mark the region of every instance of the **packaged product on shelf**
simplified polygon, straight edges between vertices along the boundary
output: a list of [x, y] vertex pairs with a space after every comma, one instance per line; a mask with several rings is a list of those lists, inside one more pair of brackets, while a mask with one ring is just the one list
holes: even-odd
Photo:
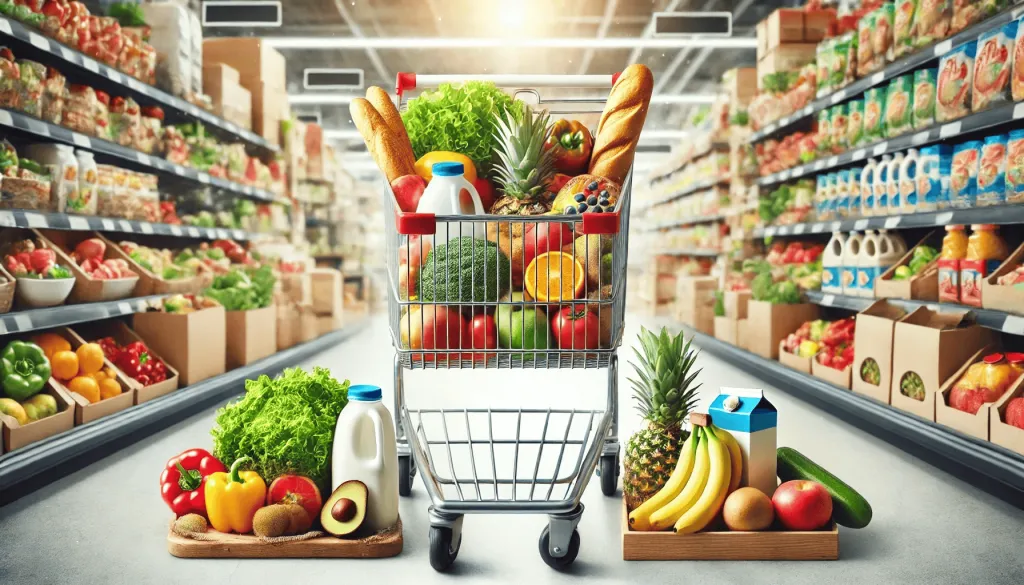
[[950, 178], [950, 191], [949, 206], [956, 208], [969, 208], [974, 206], [977, 196], [977, 179], [980, 154], [982, 145], [981, 141], [975, 140], [960, 144], [954, 147]]
[[822, 254], [822, 282], [821, 289], [822, 293], [839, 294], [843, 293], [842, 277], [843, 257], [846, 239], [841, 232], [835, 231]]
[[839, 104], [831, 108], [832, 152], [839, 153], [846, 151], [848, 147], [847, 132], [848, 121], [846, 104]]
[[886, 89], [881, 87], [872, 87], [865, 92], [864, 118], [864, 128], [863, 130], [864, 142], [869, 144], [885, 138], [885, 133], [884, 121], [885, 115], [885, 97]]
[[1008, 0], [953, 0], [953, 4], [950, 33], [954, 34], [997, 13], [1008, 5]]
[[891, 2], [882, 3], [874, 12], [875, 16], [871, 34], [872, 50], [872, 60], [868, 72], [873, 72], [883, 68], [885, 64], [893, 60], [894, 54], [894, 32], [893, 28], [894, 8]]
[[816, 85], [817, 95], [821, 96], [831, 92], [835, 89], [830, 84], [830, 74], [834, 57], [834, 50], [835, 38], [828, 38], [819, 42], [817, 46], [815, 61], [816, 67]]
[[118, 167], [109, 165], [97, 165], [97, 213], [102, 216], [128, 219], [132, 219], [138, 215], [139, 201], [135, 194], [128, 187], [126, 171]]
[[141, 114], [138, 140], [135, 146], [139, 150], [148, 154], [153, 154], [157, 152], [160, 141], [162, 123], [164, 118], [164, 112], [160, 107], [148, 106], [141, 108]]
[[886, 92], [885, 115], [885, 135], [889, 138], [898, 136], [912, 129], [913, 80], [910, 74], [895, 78], [891, 80]]
[[950, 188], [953, 152], [952, 148], [947, 145], [933, 145], [921, 149], [919, 169], [917, 176], [918, 211], [933, 211], [946, 206], [948, 204]]
[[817, 141], [819, 153], [830, 153], [832, 149], [832, 134], [831, 121], [832, 111], [826, 108], [819, 111], [817, 117]]
[[187, 165], [190, 155], [188, 143], [177, 126], [167, 126], [162, 129], [162, 134], [159, 153], [170, 162], [181, 165]]
[[981, 206], [1001, 204], [1005, 202], [1006, 194], [1007, 135], [1001, 134], [986, 137], [981, 150], [977, 182], [977, 205]]
[[1009, 133], [1007, 146], [1006, 181], [1006, 191], [1005, 198], [1008, 203], [1019, 203], [1024, 201], [1024, 130], [1014, 130]]
[[816, 176], [815, 207], [815, 217], [820, 220], [826, 219], [828, 206], [827, 190], [827, 186], [829, 178], [829, 174], [823, 173]]
[[[8, 142], [4, 141], [1, 146], [3, 151], [0, 155], [6, 165], [3, 178], [0, 184], [0, 208], [7, 209], [17, 209], [43, 211], [57, 211], [56, 207], [51, 200], [51, 192], [50, 177], [42, 166], [34, 161], [24, 158], [18, 158], [14, 149]], [[16, 163], [10, 164], [12, 158]]]
[[862, 198], [861, 183], [864, 167], [852, 167], [849, 171], [847, 191], [849, 199], [849, 204], [847, 210], [848, 217], [859, 217], [862, 206]]
[[1018, 20], [1013, 50], [1011, 54], [1013, 63], [1012, 70], [1011, 93], [1013, 100], [1017, 101], [1024, 100], [1024, 26], [1021, 26], [1021, 21]]
[[876, 12], [870, 12], [862, 16], [858, 23], [858, 38], [856, 71], [858, 77], [863, 77], [873, 72], [873, 68], [875, 65], [875, 59], [873, 37], [876, 16]]
[[918, 0], [895, 0], [894, 15], [894, 57], [898, 58], [913, 51], [915, 36], [915, 19], [918, 6]]
[[20, 72], [10, 49], [6, 47], [0, 47], [0, 107], [9, 108], [18, 108], [20, 97], [19, 84]]
[[234, 143], [225, 147], [227, 158], [227, 175], [228, 179], [236, 182], [243, 182], [245, 179], [245, 173], [248, 162], [248, 157], [246, 153], [244, 144], [238, 143]]
[[893, 157], [892, 155], [884, 155], [875, 170], [873, 178], [874, 206], [874, 215], [888, 215], [888, 184], [889, 174]]
[[950, 34], [950, 22], [952, 14], [952, 0], [924, 0], [919, 3], [916, 20], [916, 32], [915, 47], [923, 47], [945, 38]]
[[62, 125], [74, 131], [89, 135], [96, 135], [96, 116], [97, 100], [96, 93], [91, 87], [78, 84], [70, 84], [67, 101], [62, 116]]
[[95, 91], [96, 99], [96, 104], [94, 109], [95, 123], [94, 136], [108, 140], [112, 139], [110, 110], [111, 102], [109, 94], [105, 92], [97, 90]]
[[131, 98], [124, 98], [119, 96], [112, 99], [110, 111], [110, 118], [111, 140], [123, 146], [133, 147], [138, 144], [141, 133], [141, 111], [137, 103]]
[[42, 117], [42, 102], [44, 90], [44, 82], [46, 78], [46, 67], [38, 62], [22, 59], [18, 59], [17, 64], [20, 76], [18, 80], [19, 101], [18, 108], [22, 111], [36, 117]]
[[946, 54], [941, 58], [938, 70], [936, 94], [936, 121], [945, 122], [957, 119], [970, 113], [971, 101], [971, 90], [974, 61], [977, 45], [976, 41], [971, 41]]
[[831, 61], [832, 70], [830, 71], [829, 82], [830, 89], [834, 90], [844, 87], [856, 79], [857, 45], [857, 37], [853, 31], [835, 37], [833, 44], [833, 51]]
[[[153, 84], [155, 80], [157, 54], [153, 47], [145, 41], [143, 35], [148, 33], [148, 27], [122, 27], [124, 44], [117, 61], [117, 69], [147, 84]], [[147, 29], [144, 33], [143, 28]]]
[[847, 217], [849, 209], [849, 169], [843, 169], [836, 174], [835, 181], [835, 216], [839, 218], [843, 218]]
[[1011, 92], [1009, 82], [1012, 66], [1014, 40], [1017, 33], [1018, 21], [1013, 21], [997, 29], [983, 34], [979, 37], [977, 55], [975, 62], [972, 92], [972, 110], [976, 112], [995, 104], [1009, 100]]
[[97, 165], [91, 152], [76, 149], [75, 154], [79, 166], [77, 199], [67, 201], [67, 209], [72, 212], [82, 214], [95, 215], [97, 208]]
[[972, 233], [968, 241], [966, 256], [960, 263], [960, 303], [980, 307], [982, 306], [982, 282], [990, 274], [996, 270], [1009, 254], [1009, 250], [1004, 240], [999, 234], [996, 226], [988, 224], [972, 225]]
[[912, 148], [907, 151], [899, 168], [898, 181], [899, 189], [898, 198], [899, 204], [893, 213], [914, 213], [917, 209], [919, 203], [917, 185], [917, 179], [919, 175], [920, 163], [920, 154], [918, 150]]
[[878, 171], [879, 166], [878, 161], [872, 158], [868, 160], [861, 173], [860, 192], [861, 190], [861, 206], [859, 212], [861, 216], [865, 217], [874, 215], [874, 187], [875, 175]]
[[138, 182], [138, 190], [140, 219], [151, 222], [157, 222], [161, 221], [161, 214], [158, 187], [158, 180], [156, 175], [144, 173], [133, 173]]
[[886, 189], [887, 205], [882, 210], [882, 215], [897, 214], [901, 205], [901, 201], [899, 196], [900, 190], [900, 171], [905, 157], [904, 153], [896, 153], [890, 161], [886, 179]]
[[912, 121], [914, 130], [925, 128], [935, 123], [936, 68], [916, 70], [913, 75], [914, 86], [913, 91], [913, 114]]
[[[953, 385], [948, 393], [948, 407], [970, 414], [977, 414], [983, 404], [996, 402], [1012, 387], [1024, 372], [1024, 368], [1017, 359], [1010, 361], [1008, 356], [1021, 356], [1021, 354], [1005, 354], [998, 352], [981, 351], [985, 354], [980, 361], [971, 363]], [[988, 417], [984, 419], [986, 435]], [[947, 406], [944, 400], [941, 405]]]
[[864, 115], [864, 99], [856, 99], [848, 102], [847, 131], [847, 143], [850, 148], [855, 148], [863, 143]]
[[56, 70], [51, 67], [46, 69], [47, 71], [42, 99], [41, 114], [41, 118], [45, 121], [55, 124], [60, 124], [62, 119], [66, 101], [67, 93], [64, 76]]
[[966, 256], [968, 245], [968, 238], [964, 225], [947, 225], [945, 229], [946, 233], [943, 239], [942, 246], [937, 264], [938, 268], [938, 293], [940, 301], [957, 303], [960, 299], [960, 265]]
[[78, 179], [79, 174], [78, 163], [72, 147], [66, 145], [49, 143], [47, 144], [33, 144], [28, 146], [25, 151], [29, 157], [41, 164], [51, 178], [51, 208], [58, 212], [64, 212], [69, 202], [78, 202], [80, 199], [78, 191]]
[[120, 24], [115, 18], [90, 15], [88, 19], [89, 33], [87, 37], [79, 39], [79, 49], [87, 55], [112, 67], [116, 67], [118, 57], [124, 47], [124, 36], [121, 30]]

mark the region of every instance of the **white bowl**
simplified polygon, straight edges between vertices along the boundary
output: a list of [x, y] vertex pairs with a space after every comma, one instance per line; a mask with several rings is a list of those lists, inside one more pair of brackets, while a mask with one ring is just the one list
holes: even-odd
[[104, 280], [99, 281], [103, 283], [100, 301], [109, 301], [123, 299], [131, 295], [140, 277], [136, 276], [134, 277]]
[[32, 308], [50, 307], [62, 304], [70, 294], [75, 283], [75, 277], [59, 279], [42, 279], [16, 278], [16, 295], [19, 303]]

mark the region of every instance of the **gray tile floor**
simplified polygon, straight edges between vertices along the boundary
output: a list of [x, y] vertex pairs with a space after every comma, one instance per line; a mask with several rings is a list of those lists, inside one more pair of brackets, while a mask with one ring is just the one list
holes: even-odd
[[[168, 511], [158, 496], [157, 479], [165, 459], [190, 447], [209, 447], [213, 409], [148, 438], [0, 510], [0, 582], [7, 583], [302, 583], [435, 583], [460, 581], [478, 583], [566, 583], [585, 577], [591, 582], [784, 584], [789, 583], [923, 583], [1019, 584], [1024, 582], [1024, 513], [842, 422], [773, 389], [765, 388], [780, 412], [779, 444], [794, 446], [860, 490], [874, 506], [873, 524], [862, 531], [842, 531], [839, 562], [684, 562], [628, 563], [621, 561], [620, 500], [602, 496], [595, 479], [584, 494], [586, 509], [579, 528], [583, 547], [570, 574], [551, 571], [537, 555], [537, 538], [546, 521], [541, 516], [470, 516], [465, 519], [463, 547], [452, 574], [436, 575], [427, 561], [427, 496], [417, 478], [413, 498], [402, 501], [406, 551], [398, 558], [382, 560], [182, 560], [171, 557], [164, 549]], [[487, 372], [420, 372], [407, 380], [410, 404], [460, 406], [540, 404], [574, 407], [602, 407], [605, 377], [591, 372]], [[389, 394], [393, 355], [382, 316], [371, 327], [349, 341], [300, 365], [323, 365], [355, 383], [377, 383]], [[705, 393], [716, 393], [719, 386], [760, 387], [761, 383], [719, 359], [704, 355], [699, 361]], [[621, 436], [627, 437], [638, 425], [625, 378], [632, 370], [624, 361], [620, 370]], [[631, 343], [643, 319], [631, 317], [626, 343]]]

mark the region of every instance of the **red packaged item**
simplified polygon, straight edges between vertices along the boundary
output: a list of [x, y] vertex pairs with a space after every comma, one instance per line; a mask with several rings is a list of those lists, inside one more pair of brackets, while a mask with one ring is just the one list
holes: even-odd
[[161, 153], [164, 158], [170, 162], [181, 165], [185, 165], [188, 161], [190, 154], [190, 149], [187, 142], [179, 129], [174, 126], [167, 126], [162, 130], [161, 149]]
[[141, 111], [139, 105], [131, 98], [118, 97], [112, 99], [110, 110], [110, 139], [123, 146], [135, 147], [139, 142], [141, 134]]
[[53, 38], [64, 44], [71, 46], [76, 46], [77, 42], [74, 36], [74, 29], [67, 27], [67, 23], [71, 19], [72, 13], [69, 0], [47, 0], [44, 5], [41, 11], [45, 18], [40, 27], [44, 34]]
[[164, 114], [162, 108], [150, 106], [141, 108], [141, 116], [138, 139], [136, 146], [137, 149], [148, 154], [152, 154], [156, 152], [159, 146], [159, 142]]
[[44, 84], [41, 115], [43, 120], [55, 124], [60, 124], [63, 117], [63, 113], [66, 105], [67, 91], [65, 83], [65, 78], [62, 74], [52, 67], [48, 67]]
[[96, 104], [94, 110], [94, 135], [107, 140], [111, 140], [110, 117], [110, 96], [105, 92], [97, 90], [95, 93], [96, 97]]
[[88, 20], [89, 39], [83, 42], [80, 37], [79, 42], [79, 48], [88, 55], [112, 67], [116, 67], [121, 53], [124, 47], [124, 37], [119, 22], [113, 17], [101, 17], [90, 15]]
[[20, 69], [16, 63], [13, 53], [8, 47], [0, 47], [0, 107], [15, 109], [19, 107], [20, 99]]

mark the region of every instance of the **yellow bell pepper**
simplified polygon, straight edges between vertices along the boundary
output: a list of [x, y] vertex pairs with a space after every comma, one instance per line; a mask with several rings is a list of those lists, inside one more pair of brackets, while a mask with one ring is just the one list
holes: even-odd
[[414, 167], [417, 174], [429, 182], [432, 178], [432, 168], [435, 163], [446, 162], [455, 162], [462, 163], [464, 167], [464, 176], [471, 184], [477, 179], [477, 172], [474, 163], [466, 156], [459, 153], [447, 151], [433, 151], [424, 155], [415, 163]]
[[241, 457], [232, 464], [229, 472], [217, 472], [208, 476], [205, 485], [205, 498], [207, 514], [213, 528], [223, 533], [234, 532], [242, 534], [251, 532], [255, 513], [265, 504], [267, 487], [264, 480], [254, 471], [239, 471], [240, 466], [252, 460], [248, 457]]

